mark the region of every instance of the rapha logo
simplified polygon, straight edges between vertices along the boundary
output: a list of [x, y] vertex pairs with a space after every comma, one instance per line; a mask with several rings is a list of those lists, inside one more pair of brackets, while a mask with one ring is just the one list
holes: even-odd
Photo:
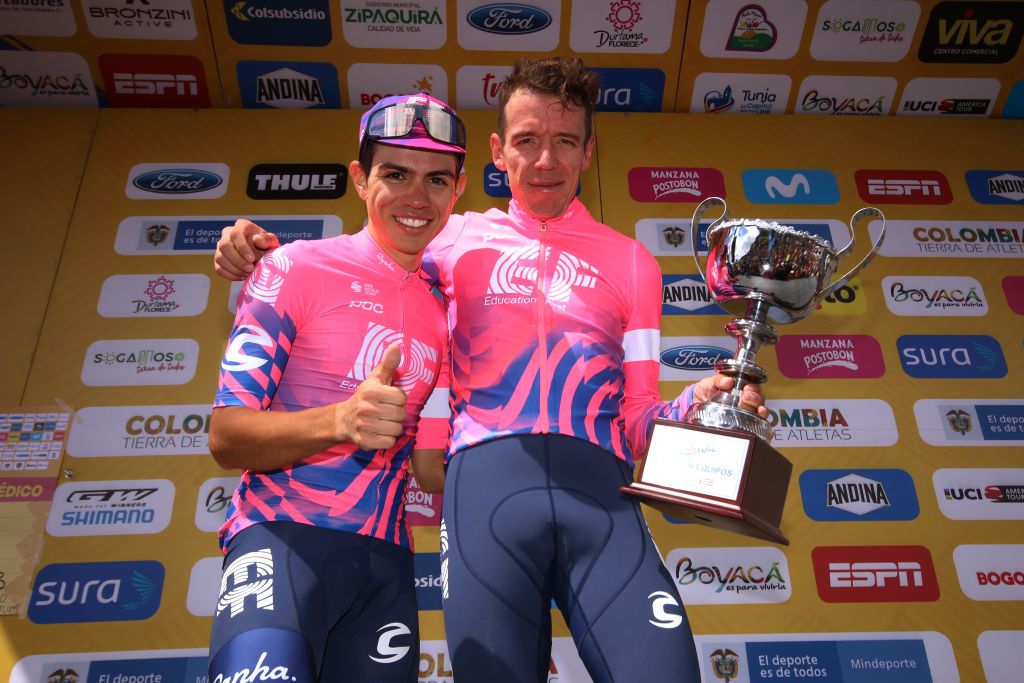
[[[540, 244], [521, 247], [502, 251], [493, 268], [489, 282], [485, 303], [524, 303], [535, 296], [535, 288], [540, 276], [541, 258], [546, 262], [551, 258], [551, 248], [544, 245], [542, 253]], [[558, 253], [547, 292], [547, 301], [553, 305], [564, 305], [570, 298], [575, 287], [594, 289], [600, 273], [595, 267], [567, 252], [563, 251]], [[516, 295], [513, 302], [507, 295]]]

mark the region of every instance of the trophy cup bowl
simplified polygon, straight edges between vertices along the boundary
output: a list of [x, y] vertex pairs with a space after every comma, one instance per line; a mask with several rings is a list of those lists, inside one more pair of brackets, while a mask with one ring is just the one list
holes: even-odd
[[[776, 343], [779, 336], [768, 320], [782, 324], [797, 322], [815, 310], [819, 303], [863, 269], [877, 254], [885, 235], [884, 215], [876, 208], [862, 208], [851, 217], [851, 241], [838, 252], [825, 238], [762, 219], [729, 219], [724, 199], [714, 197], [703, 200], [694, 213], [690, 232], [697, 268], [719, 306], [737, 316], [724, 327], [738, 341], [735, 357], [717, 361], [715, 371], [735, 378], [734, 386], [703, 403], [691, 405], [682, 421], [656, 420], [648, 451], [633, 484], [620, 489], [667, 513], [728, 530], [788, 544], [779, 527], [793, 465], [769, 444], [774, 434], [768, 421], [738, 405], [745, 384], [764, 384], [768, 375], [755, 361], [759, 348]], [[857, 226], [870, 217], [882, 219], [882, 228], [869, 253], [843, 277], [833, 280], [840, 261], [854, 249]], [[701, 265], [696, 247], [697, 227], [705, 212], [720, 205], [723, 214], [707, 228], [708, 257], [706, 274]]]

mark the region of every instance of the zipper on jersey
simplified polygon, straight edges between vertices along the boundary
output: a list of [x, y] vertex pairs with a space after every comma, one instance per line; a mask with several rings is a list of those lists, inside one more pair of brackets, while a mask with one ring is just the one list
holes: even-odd
[[396, 304], [400, 310], [399, 327], [398, 331], [401, 340], [402, 358], [398, 370], [402, 369], [406, 361], [407, 351], [408, 345], [406, 331], [406, 306], [405, 302], [409, 299], [403, 293], [412, 281], [412, 278], [416, 276], [416, 273], [406, 272], [399, 286], [396, 296]]
[[545, 220], [540, 222], [540, 240], [537, 270], [537, 280], [535, 290], [537, 294], [538, 326], [539, 382], [540, 409], [539, 407], [540, 428], [543, 433], [548, 433], [550, 429], [550, 420], [548, 414], [549, 387], [548, 358], [548, 351], [546, 345], [546, 306], [547, 290], [546, 277], [547, 225]]

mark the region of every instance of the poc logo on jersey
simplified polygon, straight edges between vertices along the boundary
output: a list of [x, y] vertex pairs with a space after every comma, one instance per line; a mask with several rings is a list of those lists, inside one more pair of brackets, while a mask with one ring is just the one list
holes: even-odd
[[818, 521], [898, 521], [916, 519], [919, 513], [919, 506], [913, 480], [905, 471], [896, 469], [865, 469], [861, 470], [807, 470], [801, 474], [799, 481], [804, 511], [812, 519]]
[[990, 2], [941, 2], [934, 6], [922, 37], [918, 57], [923, 62], [968, 63], [1006, 63], [1015, 56], [1024, 33], [1024, 8], [1016, 3]]
[[791, 577], [785, 555], [777, 549], [768, 547], [734, 548], [718, 547], [676, 549], [669, 552], [665, 563], [672, 574], [685, 604], [757, 604], [786, 602], [791, 596]]
[[902, 602], [935, 601], [939, 596], [939, 589], [931, 556], [927, 548], [919, 546], [841, 546], [837, 547], [817, 547], [812, 550], [812, 559], [819, 598], [826, 602]]
[[1008, 370], [1002, 350], [997, 340], [987, 335], [903, 335], [898, 338], [897, 346], [904, 371], [911, 377], [920, 378], [1000, 378], [1006, 376]]
[[775, 347], [780, 371], [788, 378], [877, 378], [884, 374], [885, 368], [880, 345], [876, 339], [867, 335], [782, 335]]
[[327, 0], [241, 0], [237, 2], [226, 2], [224, 7], [230, 36], [238, 43], [247, 44], [268, 45], [324, 46], [331, 42], [331, 25], [329, 4]]
[[883, 279], [882, 286], [887, 306], [892, 313], [901, 316], [984, 316], [988, 311], [988, 304], [981, 284], [973, 278], [962, 276], [887, 276]]
[[704, 280], [697, 276], [683, 275], [662, 275], [662, 297], [663, 301], [662, 310], [662, 315], [715, 314], [725, 314], [724, 310], [716, 304]]
[[210, 106], [210, 98], [203, 64], [198, 58], [188, 55], [103, 54], [99, 56], [98, 62], [111, 105], [119, 107], [201, 108]]
[[129, 480], [65, 483], [57, 488], [47, 523], [47, 532], [52, 536], [85, 536], [135, 534], [153, 534], [164, 530], [170, 521], [175, 491], [173, 482], [163, 479], [150, 480]]
[[1002, 600], [1024, 600], [1024, 545], [1014, 544], [1002, 544], [998, 545], [961, 545], [954, 549], [953, 556], [959, 582], [962, 590], [970, 599], [979, 601]]
[[726, 197], [724, 178], [719, 170], [711, 168], [700, 168], [634, 167], [628, 173], [629, 192], [634, 201], [643, 202], [698, 202], [710, 196]]
[[239, 61], [236, 68], [243, 106], [247, 108], [277, 108], [282, 109], [341, 108], [341, 99], [338, 72], [333, 64], [321, 62], [255, 61]]
[[154, 561], [51, 564], [40, 570], [36, 577], [28, 612], [29, 619], [34, 623], [41, 624], [141, 620], [147, 619], [155, 614], [160, 604], [165, 571], [163, 565]]
[[949, 204], [952, 200], [952, 194], [947, 180], [943, 174], [936, 171], [858, 170], [855, 175], [859, 195], [864, 201], [882, 204]]
[[661, 112], [665, 81], [665, 73], [658, 69], [596, 68], [591, 70], [598, 75], [601, 84], [596, 107], [596, 111], [624, 111]]
[[342, 164], [259, 164], [250, 170], [247, 186], [247, 195], [253, 199], [336, 199], [342, 197], [346, 191], [347, 171]]
[[972, 170], [966, 172], [965, 177], [970, 192], [975, 201], [986, 204], [1013, 204], [1020, 205], [1024, 204], [1024, 171], [994, 171]]
[[274, 611], [274, 563], [271, 549], [267, 548], [247, 553], [240, 556], [224, 569], [221, 580], [220, 592], [216, 608], [217, 615], [227, 610], [232, 618], [247, 609]]
[[[535, 288], [540, 276], [541, 245], [527, 245], [514, 249], [502, 250], [493, 268], [484, 302], [486, 305], [536, 303]], [[601, 272], [586, 262], [562, 250], [558, 254], [546, 295], [548, 303], [557, 306], [564, 306], [569, 300], [575, 288], [593, 289]], [[543, 257], [545, 264], [551, 259], [551, 248], [545, 245]]]
[[125, 188], [126, 197], [137, 199], [205, 199], [222, 197], [226, 191], [229, 174], [229, 169], [227, 165], [219, 163], [205, 163], [182, 165], [176, 165], [153, 163], [136, 164], [131, 170]]
[[744, 193], [748, 200], [754, 203], [771, 204], [836, 204], [840, 197], [838, 186], [835, 176], [830, 171], [811, 169], [746, 169], [742, 175]]

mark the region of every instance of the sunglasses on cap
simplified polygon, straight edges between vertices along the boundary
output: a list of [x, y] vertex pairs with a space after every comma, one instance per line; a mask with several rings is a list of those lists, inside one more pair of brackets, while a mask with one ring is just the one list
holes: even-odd
[[436, 141], [466, 149], [466, 130], [462, 121], [452, 112], [430, 104], [396, 103], [379, 109], [370, 115], [364, 134], [363, 145], [368, 140], [382, 140], [402, 138], [410, 134], [417, 120], [421, 122], [428, 135]]

